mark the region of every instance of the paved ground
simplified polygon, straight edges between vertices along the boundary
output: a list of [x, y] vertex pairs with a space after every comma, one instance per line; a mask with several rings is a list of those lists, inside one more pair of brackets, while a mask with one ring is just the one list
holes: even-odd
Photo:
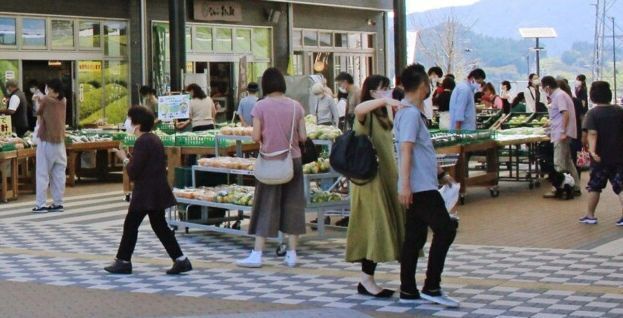
[[[443, 286], [463, 303], [459, 310], [447, 310], [427, 303], [403, 304], [394, 299], [379, 301], [356, 295], [354, 289], [359, 274], [358, 266], [342, 262], [345, 240], [339, 237], [326, 240], [303, 242], [300, 253], [301, 265], [294, 269], [284, 268], [274, 253], [275, 243], [267, 251], [267, 266], [259, 270], [239, 269], [232, 265], [233, 261], [245, 255], [251, 247], [252, 239], [193, 231], [189, 234], [178, 233], [181, 246], [196, 268], [191, 274], [175, 277], [163, 275], [170, 262], [147, 224], [143, 225], [134, 259], [135, 274], [123, 277], [106, 275], [102, 270], [115, 253], [127, 204], [121, 201], [120, 185], [82, 185], [68, 190], [67, 211], [59, 214], [31, 215], [32, 196], [24, 196], [17, 202], [0, 205], [0, 317], [382, 317], [582, 317], [623, 317], [623, 228], [616, 228], [613, 223], [621, 214], [615, 195], [606, 192], [598, 212], [601, 224], [594, 226], [579, 225], [576, 220], [584, 211], [586, 196], [572, 201], [550, 201], [539, 198], [544, 189], [528, 190], [525, 184], [501, 184], [501, 197], [493, 200], [485, 189], [470, 189], [466, 205], [460, 208], [461, 226], [457, 241], [449, 253]], [[398, 288], [398, 263], [379, 265], [377, 278], [386, 288]]]

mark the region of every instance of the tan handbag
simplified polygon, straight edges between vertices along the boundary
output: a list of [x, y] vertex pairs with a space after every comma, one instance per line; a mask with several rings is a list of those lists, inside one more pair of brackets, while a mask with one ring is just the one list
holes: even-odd
[[[294, 173], [292, 154], [292, 143], [295, 125], [296, 109], [296, 105], [293, 104], [293, 108], [292, 125], [288, 149], [278, 151], [270, 153], [265, 153], [260, 150], [260, 152], [255, 163], [255, 178], [260, 182], [267, 185], [279, 185], [288, 183], [292, 180]], [[287, 153], [284, 159], [276, 159], [276, 158]]]

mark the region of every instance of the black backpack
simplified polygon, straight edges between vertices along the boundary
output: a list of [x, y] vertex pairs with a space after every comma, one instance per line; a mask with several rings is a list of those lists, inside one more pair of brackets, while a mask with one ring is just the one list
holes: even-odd
[[344, 176], [350, 179], [356, 185], [364, 185], [371, 181], [376, 176], [378, 169], [378, 160], [376, 151], [371, 141], [372, 131], [372, 125], [373, 115], [370, 113], [370, 136], [366, 135], [356, 135], [354, 131], [350, 130], [336, 139], [335, 143], [333, 144], [330, 156], [330, 163], [333, 169]]

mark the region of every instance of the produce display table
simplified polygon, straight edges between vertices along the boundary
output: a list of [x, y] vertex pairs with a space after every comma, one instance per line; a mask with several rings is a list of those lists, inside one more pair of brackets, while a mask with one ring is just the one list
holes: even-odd
[[97, 176], [104, 179], [108, 172], [108, 151], [112, 149], [118, 148], [120, 144], [119, 141], [106, 141], [104, 142], [96, 142], [74, 143], [66, 145], [67, 157], [67, 185], [71, 187], [75, 186], [76, 179], [77, 161], [81, 153], [89, 151], [97, 151]]
[[0, 200], [3, 202], [8, 202], [8, 200], [13, 200], [18, 198], [18, 172], [17, 155], [17, 151], [6, 151], [4, 152], [0, 152], [0, 161], [1, 187]]
[[36, 179], [35, 169], [36, 167], [36, 148], [34, 147], [27, 148], [17, 149], [18, 177], [18, 183], [19, 191], [33, 192], [35, 191]]
[[500, 158], [503, 158], [500, 163], [500, 181], [519, 182], [527, 182], [530, 189], [540, 186], [540, 168], [536, 157], [537, 143], [549, 141], [547, 136], [536, 135], [534, 136], [506, 136], [496, 141], [500, 147]]
[[[499, 170], [497, 144], [494, 140], [491, 140], [462, 145], [456, 145], [436, 148], [437, 154], [460, 154], [456, 165], [451, 173], [454, 179], [461, 184], [461, 194], [460, 201], [463, 205], [465, 199], [465, 195], [468, 187], [479, 186], [488, 186], [492, 197], [499, 197], [498, 180], [498, 168]], [[469, 155], [476, 152], [486, 153], [486, 169], [485, 174], [473, 176], [469, 176]]]

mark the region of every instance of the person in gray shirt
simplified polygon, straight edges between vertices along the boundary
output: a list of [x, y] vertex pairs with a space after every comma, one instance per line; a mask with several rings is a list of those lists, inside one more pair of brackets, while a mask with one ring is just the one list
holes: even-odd
[[[438, 165], [431, 137], [426, 125], [427, 119], [424, 114], [424, 101], [430, 93], [428, 77], [421, 65], [416, 64], [406, 68], [401, 75], [401, 80], [405, 90], [405, 98], [402, 102], [403, 107], [399, 110], [394, 121], [394, 130], [398, 145], [399, 159], [399, 178], [398, 185], [400, 202], [407, 208], [405, 237], [401, 255], [401, 292], [400, 297], [402, 301], [416, 301], [421, 298], [448, 307], [458, 307], [459, 303], [442, 292], [440, 284], [445, 261], [449, 248], [455, 238], [458, 225], [457, 220], [451, 218], [446, 208], [444, 200], [438, 190], [440, 180], [451, 185], [455, 182]], [[415, 278], [418, 254], [425, 245], [429, 226], [434, 233], [429, 255], [426, 280], [422, 290], [418, 291]]]
[[339, 115], [336, 103], [332, 96], [327, 93], [323, 84], [317, 83], [312, 86], [311, 91], [312, 95], [310, 97], [310, 113], [316, 116], [318, 125], [332, 125], [337, 127], [339, 123]]
[[247, 86], [247, 91], [249, 95], [240, 100], [238, 110], [238, 114], [240, 121], [243, 126], [249, 127], [253, 125], [253, 118], [251, 114], [254, 106], [258, 100], [257, 94], [259, 90], [258, 84], [254, 82], [250, 82]]

